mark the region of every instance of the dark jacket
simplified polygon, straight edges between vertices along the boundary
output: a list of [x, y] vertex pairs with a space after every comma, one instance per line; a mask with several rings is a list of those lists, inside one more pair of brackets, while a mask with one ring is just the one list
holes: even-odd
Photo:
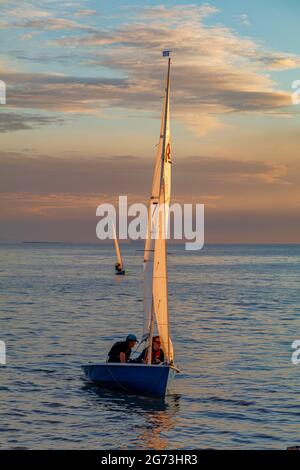
[[131, 349], [128, 342], [124, 341], [119, 341], [114, 344], [108, 354], [108, 362], [120, 363], [120, 354], [121, 352], [125, 353], [126, 357], [126, 363], [129, 359], [131, 354]]

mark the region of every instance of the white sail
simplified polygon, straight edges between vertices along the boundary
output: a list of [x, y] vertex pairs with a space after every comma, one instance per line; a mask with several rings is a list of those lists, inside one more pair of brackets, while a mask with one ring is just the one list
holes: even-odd
[[152, 319], [152, 313], [154, 313], [157, 327], [166, 361], [169, 362], [173, 361], [173, 349], [170, 337], [169, 326], [168, 303], [167, 270], [167, 263], [166, 244], [171, 184], [170, 134], [169, 111], [170, 71], [170, 58], [168, 64], [167, 82], [161, 126], [160, 139], [158, 147], [149, 208], [148, 225], [148, 231], [145, 245], [144, 266], [144, 335], [150, 334]]
[[156, 228], [156, 218], [158, 210], [159, 196], [160, 192], [161, 176], [163, 170], [162, 163], [164, 128], [165, 126], [164, 111], [163, 109], [159, 142], [157, 150], [155, 166], [152, 184], [152, 188], [148, 211], [148, 216], [147, 237], [145, 242], [144, 261], [144, 319], [143, 334], [146, 338], [150, 331], [151, 317], [152, 313], [153, 283], [153, 271], [154, 247]]
[[123, 260], [121, 254], [119, 245], [114, 224], [113, 222], [112, 224], [113, 230], [113, 234], [115, 247], [117, 258], [117, 260], [120, 265], [120, 270], [123, 270], [124, 268]]

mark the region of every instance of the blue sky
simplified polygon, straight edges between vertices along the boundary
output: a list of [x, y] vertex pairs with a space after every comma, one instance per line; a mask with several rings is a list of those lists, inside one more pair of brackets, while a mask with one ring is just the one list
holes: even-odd
[[[283, 1], [279, 0], [266, 0], [262, 2], [258, 0], [245, 1], [235, 0], [213, 0], [209, 2], [189, 1], [184, 0], [180, 1], [171, 0], [162, 2], [161, 0], [150, 0], [144, 5], [155, 6], [164, 5], [169, 8], [178, 5], [201, 5], [208, 4], [216, 7], [218, 11], [204, 21], [209, 25], [219, 24], [231, 28], [241, 36], [255, 38], [258, 43], [271, 49], [298, 54], [300, 46], [299, 29], [300, 3], [296, 0]], [[31, 2], [33, 6], [35, 2], [39, 9], [44, 9], [57, 16], [61, 13], [67, 18], [72, 19], [78, 10], [84, 8], [94, 10], [97, 14], [87, 18], [90, 24], [98, 28], [110, 29], [132, 20], [132, 15], [141, 9], [141, 2], [118, 0], [114, 0], [109, 2], [101, 0], [92, 0], [84, 2], [70, 2], [65, 4], [57, 1]], [[4, 31], [1, 41], [5, 48], [1, 50], [9, 55], [17, 50], [29, 53], [34, 45], [35, 52], [47, 50], [48, 54], [58, 51], [53, 45], [45, 47], [45, 41], [49, 41], [60, 36], [72, 36], [72, 31], [47, 31], [41, 32], [38, 38], [34, 37], [26, 44], [18, 40], [23, 35], [27, 34], [29, 29], [20, 27], [17, 31], [13, 29]], [[5, 20], [5, 10], [12, 11], [14, 2], [4, 2], [2, 6], [4, 12], [1, 18]], [[33, 60], [31, 64], [32, 68], [39, 70], [44, 66], [41, 62], [38, 66]], [[70, 69], [84, 74], [82, 67], [78, 68], [74, 63]], [[63, 68], [55, 63], [55, 69], [59, 71]], [[20, 2], [15, 2], [19, 9], [23, 9]], [[284, 76], [277, 79], [284, 81]], [[286, 72], [290, 79], [292, 74]], [[107, 73], [104, 68], [102, 73]], [[43, 41], [38, 40], [42, 37]]]

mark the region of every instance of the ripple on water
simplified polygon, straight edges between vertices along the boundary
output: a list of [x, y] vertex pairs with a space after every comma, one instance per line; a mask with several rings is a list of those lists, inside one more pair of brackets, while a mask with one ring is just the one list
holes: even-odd
[[186, 252], [179, 246], [172, 247], [169, 259], [169, 280], [171, 328], [177, 361], [182, 371], [165, 400], [154, 400], [101, 390], [84, 382], [80, 367], [82, 363], [103, 360], [113, 341], [122, 339], [130, 331], [140, 336], [142, 325], [142, 256], [133, 244], [122, 248], [131, 273], [118, 283], [112, 273], [113, 248], [108, 246], [58, 245], [37, 248], [28, 246], [1, 247], [1, 287], [6, 296], [0, 328], [4, 332], [8, 354], [8, 365], [1, 369], [0, 404], [2, 448], [18, 449], [67, 448], [171, 449], [214, 448], [284, 449], [289, 445], [299, 444], [299, 418], [300, 414], [298, 369], [290, 362], [291, 344], [299, 328], [299, 310], [300, 246], [208, 246], [201, 252]]

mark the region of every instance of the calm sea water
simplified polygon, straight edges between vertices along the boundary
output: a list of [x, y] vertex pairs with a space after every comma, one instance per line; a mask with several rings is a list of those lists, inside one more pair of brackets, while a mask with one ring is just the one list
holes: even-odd
[[199, 252], [185, 252], [183, 246], [171, 246], [169, 260], [169, 286], [172, 333], [177, 363], [182, 371], [175, 381], [171, 391], [164, 401], [124, 395], [100, 390], [84, 382], [80, 365], [89, 361], [102, 361], [114, 340], [122, 339], [129, 331], [141, 336], [142, 320], [142, 253], [134, 243], [123, 248], [128, 270], [128, 276], [118, 277], [113, 275], [114, 253], [110, 246], [24, 244], [0, 247], [1, 320], [0, 337], [7, 344], [7, 367], [0, 366], [0, 448], [133, 449], [198, 448], [283, 449], [290, 445], [300, 444], [300, 367], [291, 363], [291, 343], [300, 337], [300, 246], [209, 246]]

